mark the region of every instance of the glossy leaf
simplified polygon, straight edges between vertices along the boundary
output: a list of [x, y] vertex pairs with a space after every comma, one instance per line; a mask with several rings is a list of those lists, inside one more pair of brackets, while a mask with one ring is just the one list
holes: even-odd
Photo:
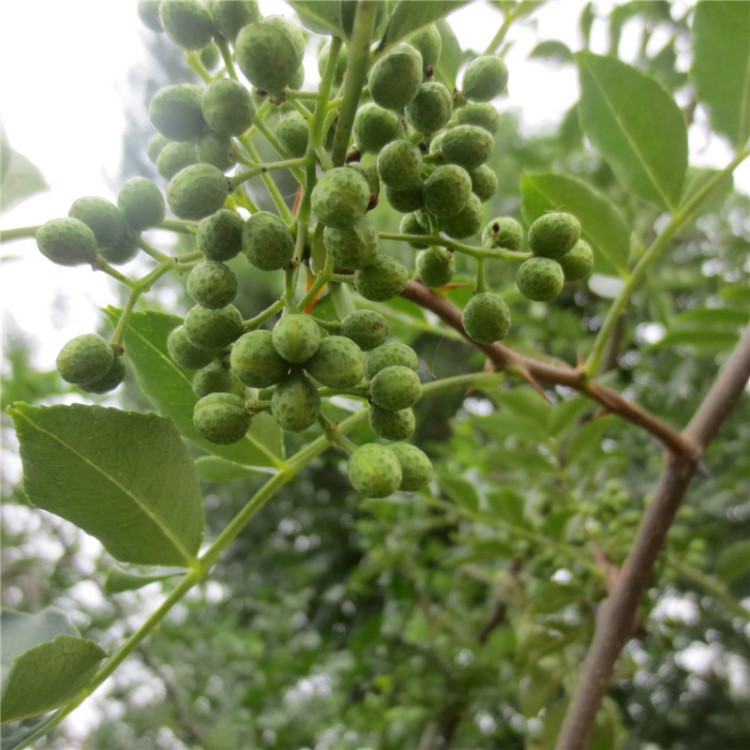
[[705, 0], [696, 6], [692, 30], [694, 57], [691, 74], [699, 100], [707, 105], [713, 129], [730, 139], [736, 146], [744, 146], [750, 135], [750, 3], [724, 0]]
[[396, 4], [378, 49], [381, 50], [390, 46], [421, 28], [443, 18], [453, 11], [466, 4], [470, 0], [422, 0], [418, 3], [411, 0], [403, 0]]
[[626, 276], [631, 243], [630, 230], [618, 208], [602, 193], [582, 180], [557, 173], [540, 173], [524, 172], [521, 179], [522, 207], [524, 219], [529, 224], [549, 210], [566, 210], [577, 216], [581, 223], [584, 237], [591, 245], [595, 255], [595, 270], [600, 273], [615, 272], [622, 276]]
[[84, 405], [37, 407], [19, 403], [8, 408], [18, 435], [24, 474], [24, 489], [31, 503], [70, 521], [101, 541], [109, 553], [118, 560], [143, 564], [188, 565], [195, 559], [203, 534], [203, 509], [200, 488], [190, 455], [171, 421], [157, 416]]
[[624, 187], [642, 199], [673, 213], [679, 202], [687, 166], [687, 129], [683, 114], [669, 92], [651, 76], [615, 58], [595, 55], [589, 52], [578, 52], [575, 57], [579, 67], [581, 87], [580, 114], [583, 130], [608, 164]]
[[717, 561], [715, 571], [716, 575], [726, 583], [750, 572], [750, 540], [741, 540], [723, 549]]

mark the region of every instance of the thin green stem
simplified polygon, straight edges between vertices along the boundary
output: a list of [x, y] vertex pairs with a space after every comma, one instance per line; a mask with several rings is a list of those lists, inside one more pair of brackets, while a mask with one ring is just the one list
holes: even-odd
[[164, 219], [161, 223], [153, 228], [163, 229], [183, 234], [193, 235], [197, 234], [198, 222], [175, 219]]
[[267, 320], [283, 310], [284, 306], [284, 298], [278, 300], [257, 315], [243, 323], [243, 330], [248, 331], [255, 330]]
[[108, 275], [114, 279], [131, 288], [137, 283], [132, 280], [111, 266], [101, 254], [97, 252], [97, 258], [94, 264], [92, 264], [92, 269], [96, 271], [100, 271]]
[[327, 255], [324, 268], [317, 274], [313, 283], [299, 302], [298, 305], [300, 309], [304, 310], [315, 298], [319, 292], [329, 280], [334, 266], [332, 256]]
[[435, 245], [463, 253], [475, 258], [493, 258], [513, 262], [522, 262], [530, 257], [532, 253], [508, 250], [503, 248], [491, 248], [468, 245], [442, 236], [438, 234], [428, 235], [396, 233], [390, 232], [379, 232], [379, 237], [383, 239], [419, 243], [425, 245]]
[[137, 235], [135, 241], [136, 245], [148, 255], [161, 264], [166, 263], [171, 263], [172, 259], [168, 256], [155, 248], [142, 237], [142, 235]]
[[36, 233], [40, 227], [40, 225], [32, 226], [21, 227], [5, 230], [0, 230], [0, 242], [4, 242], [19, 239], [35, 237]]
[[233, 56], [226, 41], [216, 36], [215, 41], [218, 47], [228, 75], [232, 80], [239, 81], [238, 76], [234, 64]]
[[270, 171], [280, 169], [289, 169], [300, 166], [306, 166], [307, 162], [306, 158], [296, 158], [275, 162], [270, 162], [253, 165], [247, 170], [234, 175], [229, 180], [230, 192], [246, 181], [260, 174], [264, 174]]
[[[287, 224], [291, 224], [292, 220], [292, 214], [278, 188], [272, 178], [265, 172], [261, 172], [261, 177], [281, 217]], [[261, 163], [260, 155], [256, 148], [249, 138], [243, 139], [243, 144], [252, 158], [259, 164]]]
[[292, 103], [298, 100], [301, 101], [305, 101], [316, 102], [318, 99], [318, 92], [286, 89], [284, 92], [284, 97]]
[[[254, 125], [257, 131], [263, 135], [280, 156], [284, 156], [288, 154], [278, 139], [262, 118], [256, 118]], [[301, 164], [293, 165], [290, 170], [298, 183], [302, 184], [303, 178], [303, 172], [296, 167], [301, 166], [305, 166], [307, 162], [303, 160]]]
[[214, 78], [202, 63], [198, 53], [194, 52], [188, 52], [185, 56], [189, 66], [198, 74], [205, 84], [209, 82]]
[[486, 283], [485, 266], [485, 257], [478, 257], [476, 260], [476, 271], [475, 292], [478, 293], [486, 291], [487, 287]]

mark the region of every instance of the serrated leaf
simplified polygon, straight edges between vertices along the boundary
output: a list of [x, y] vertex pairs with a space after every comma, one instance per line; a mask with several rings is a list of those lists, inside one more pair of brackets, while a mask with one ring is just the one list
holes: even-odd
[[0, 156], [0, 169], [2, 176], [0, 183], [0, 211], [5, 211], [13, 205], [38, 192], [50, 189], [40, 170], [27, 157], [11, 148], [6, 140], [4, 132], [0, 127], [0, 139], [2, 139], [2, 152]]
[[722, 581], [727, 582], [750, 572], [750, 540], [741, 540], [725, 548], [720, 554], [716, 564], [715, 573]]
[[33, 647], [52, 640], [59, 635], [80, 636], [78, 629], [68, 615], [61, 609], [49, 606], [36, 613], [32, 614], [5, 608], [0, 614], [0, 663], [4, 666], [9, 666], [14, 659]]
[[109, 569], [106, 576], [103, 589], [105, 594], [110, 594], [121, 593], [127, 591], [137, 590], [150, 584], [167, 580], [176, 576], [184, 574], [184, 571], [179, 571], [156, 575], [150, 575], [146, 576], [133, 574], [116, 567]]
[[601, 56], [588, 52], [578, 52], [575, 57], [578, 64], [581, 84], [580, 115], [583, 130], [611, 168], [623, 186], [644, 200], [673, 213], [679, 202], [687, 166], [687, 129], [684, 115], [669, 92], [655, 79], [642, 71], [613, 57]]
[[[125, 336], [126, 356], [141, 389], [160, 413], [172, 419], [182, 435], [200, 448], [233, 462], [250, 466], [273, 466], [279, 469], [283, 464], [283, 452], [282, 433], [280, 428], [270, 429], [265, 419], [253, 424], [244, 439], [232, 445], [219, 445], [208, 442], [197, 433], [192, 422], [193, 409], [196, 402], [191, 383], [192, 373], [177, 366], [167, 354], [166, 342], [169, 332], [183, 321], [179, 317], [155, 311], [132, 314]], [[113, 326], [119, 318], [120, 311], [109, 307], [105, 312]]]
[[412, 0], [403, 0], [396, 4], [378, 49], [382, 50], [390, 46], [421, 28], [437, 21], [464, 5], [471, 0], [421, 0], [417, 3]]
[[121, 561], [146, 564], [190, 565], [194, 560], [203, 536], [203, 506], [199, 484], [190, 455], [171, 421], [157, 416], [84, 405], [35, 407], [19, 402], [8, 409], [16, 427], [24, 473], [24, 490], [32, 504], [68, 520], [98, 539], [112, 556]]
[[692, 30], [694, 56], [691, 74], [699, 100], [707, 105], [713, 129], [729, 138], [734, 145], [741, 147], [747, 142], [750, 131], [750, 3], [746, 2], [712, 0], [708, 2], [704, 1], [697, 4], [694, 16]]
[[39, 715], [62, 705], [74, 697], [87, 683], [97, 670], [99, 662], [107, 655], [94, 641], [68, 635], [59, 635], [49, 642], [43, 643], [28, 650], [14, 660], [7, 678], [4, 683], [0, 712], [5, 723]]
[[627, 277], [627, 266], [631, 243], [630, 229], [618, 209], [604, 194], [580, 179], [554, 173], [538, 173], [524, 172], [521, 179], [522, 209], [525, 221], [529, 224], [549, 210], [565, 210], [574, 214], [581, 221], [583, 238], [590, 243], [595, 255], [595, 270], [599, 273], [615, 273]]
[[573, 62], [573, 54], [567, 45], [561, 41], [557, 40], [544, 40], [536, 45], [529, 55], [530, 58], [550, 62], [558, 65]]
[[316, 33], [333, 35], [343, 39], [347, 36], [344, 30], [341, 9], [341, 0], [287, 0], [296, 12], [302, 24], [308, 29]]

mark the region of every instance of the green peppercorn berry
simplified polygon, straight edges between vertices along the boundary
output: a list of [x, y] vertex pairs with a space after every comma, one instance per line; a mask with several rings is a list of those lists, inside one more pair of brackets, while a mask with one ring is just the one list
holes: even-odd
[[[343, 81], [348, 62], [348, 54], [346, 46], [342, 46], [339, 51], [334, 69], [332, 81], [334, 86], [339, 86]], [[320, 51], [317, 64], [319, 73], [322, 77], [328, 64], [331, 44], [329, 40]]]
[[387, 144], [396, 139], [405, 135], [403, 126], [397, 114], [392, 111], [381, 107], [371, 102], [360, 106], [355, 116], [353, 128], [354, 139], [361, 152], [377, 153]]
[[399, 487], [402, 480], [402, 471], [397, 458], [387, 447], [373, 443], [367, 443], [357, 448], [349, 458], [348, 469], [348, 476], [354, 490], [365, 497], [383, 498], [395, 492]]
[[56, 360], [56, 368], [64, 381], [78, 385], [86, 385], [95, 383], [107, 375], [114, 362], [114, 352], [109, 342], [97, 334], [83, 334], [68, 341], [61, 349]]
[[169, 180], [186, 167], [198, 162], [198, 158], [195, 141], [180, 141], [178, 142], [170, 142], [162, 149], [157, 158], [156, 163], [157, 171], [165, 180]]
[[35, 236], [37, 245], [41, 253], [50, 260], [58, 265], [69, 266], [94, 263], [97, 251], [97, 241], [94, 232], [83, 222], [74, 218], [58, 218], [47, 222], [38, 229]]
[[470, 171], [470, 175], [472, 187], [472, 192], [479, 198], [482, 203], [489, 201], [497, 191], [498, 187], [498, 177], [488, 165], [484, 164]]
[[187, 219], [200, 219], [212, 214], [223, 206], [228, 194], [229, 188], [227, 179], [221, 170], [211, 164], [194, 164], [183, 169], [170, 180], [167, 187], [167, 201], [174, 214], [180, 218]]
[[354, 284], [357, 292], [367, 299], [374, 301], [385, 301], [397, 296], [404, 290], [409, 278], [409, 273], [405, 266], [398, 260], [389, 256], [379, 255], [371, 265], [356, 271], [354, 278]]
[[391, 411], [398, 411], [412, 406], [421, 398], [422, 388], [418, 374], [411, 368], [399, 365], [391, 365], [380, 370], [371, 380], [369, 391], [372, 402], [381, 408]]
[[368, 412], [368, 422], [372, 430], [380, 437], [389, 440], [404, 440], [413, 434], [416, 428], [416, 421], [414, 413], [411, 408], [394, 411], [384, 409], [372, 404]]
[[429, 154], [438, 157], [438, 160], [442, 160], [442, 154], [441, 149], [442, 145], [442, 141], [447, 131], [443, 131], [431, 138], [429, 145]]
[[441, 143], [441, 153], [446, 162], [458, 164], [467, 169], [473, 169], [488, 161], [492, 154], [494, 147], [494, 138], [488, 131], [483, 128], [473, 125], [457, 125], [446, 132]]
[[341, 335], [350, 339], [356, 343], [362, 351], [368, 351], [383, 344], [389, 335], [389, 327], [387, 319], [378, 312], [367, 310], [358, 310], [346, 316], [341, 322], [340, 331]]
[[331, 227], [325, 227], [323, 235], [324, 246], [333, 258], [335, 264], [346, 269], [355, 270], [360, 269], [372, 264], [378, 258], [379, 240], [377, 229], [367, 217], [364, 216], [348, 228], [342, 229]]
[[223, 308], [217, 309], [211, 309], [200, 306], [193, 307], [187, 314], [184, 320], [184, 327], [188, 338], [192, 344], [199, 348], [214, 351], [221, 350], [227, 347], [242, 334], [242, 317], [239, 311], [235, 306], [230, 304]]
[[117, 203], [129, 228], [137, 232], [159, 224], [165, 219], [165, 202], [162, 194], [154, 182], [146, 178], [140, 177], [133, 177], [126, 181], [119, 191]]
[[438, 218], [447, 218], [459, 214], [466, 206], [471, 195], [471, 178], [467, 170], [460, 166], [453, 164], [438, 166], [424, 183], [424, 206], [429, 213]]
[[399, 488], [403, 491], [417, 491], [427, 486], [433, 478], [434, 470], [429, 457], [420, 449], [412, 444], [397, 442], [386, 447], [396, 455], [402, 470], [402, 481]]
[[423, 184], [419, 182], [403, 190], [399, 190], [386, 186], [384, 191], [386, 199], [391, 206], [397, 211], [404, 213], [416, 211], [424, 206], [423, 195]]
[[389, 143], [381, 149], [377, 161], [378, 174], [382, 182], [387, 186], [400, 190], [407, 188], [419, 181], [422, 167], [422, 155], [418, 146], [407, 140], [396, 140]]
[[239, 384], [226, 363], [220, 360], [214, 360], [204, 367], [198, 370], [194, 375], [192, 379], [192, 389], [195, 396], [199, 399], [212, 393], [234, 392]]
[[423, 133], [430, 133], [438, 131], [447, 124], [451, 117], [453, 110], [453, 101], [450, 91], [441, 83], [434, 81], [429, 81], [421, 85], [418, 94], [406, 107], [406, 118], [415, 129]]
[[208, 0], [207, 5], [212, 14], [215, 28], [220, 35], [233, 42], [242, 28], [251, 23], [258, 21], [261, 17], [256, 0]]
[[113, 246], [122, 241], [126, 230], [124, 219], [119, 208], [101, 197], [80, 197], [70, 207], [68, 215], [83, 222], [92, 230], [100, 248]]
[[269, 212], [259, 212], [250, 217], [244, 224], [241, 235], [242, 249], [249, 262], [257, 268], [266, 271], [278, 270], [287, 267], [291, 261], [294, 253], [294, 238], [283, 220], [276, 215]]
[[508, 70], [503, 60], [495, 55], [483, 55], [474, 59], [468, 66], [463, 77], [462, 93], [469, 99], [480, 102], [487, 102], [499, 95], [506, 87], [508, 80]]
[[501, 121], [500, 116], [495, 107], [488, 103], [480, 102], [470, 102], [456, 111], [456, 119], [459, 124], [469, 124], [478, 126], [483, 128], [494, 136], [496, 135], [500, 127]]
[[289, 432], [301, 432], [316, 422], [320, 413], [320, 397], [316, 388], [312, 383], [302, 372], [293, 371], [275, 387], [271, 400], [271, 413], [278, 425]]
[[278, 354], [288, 362], [295, 364], [305, 363], [314, 355], [318, 348], [321, 340], [321, 332], [316, 322], [309, 315], [295, 313], [284, 315], [275, 325], [272, 332], [272, 342]]
[[170, 141], [160, 133], [157, 133], [148, 140], [146, 151], [150, 161], [155, 164], [161, 151]]
[[203, 367], [207, 365], [212, 361], [214, 354], [210, 351], [195, 346], [188, 338], [184, 326], [180, 325], [172, 330], [168, 335], [166, 344], [168, 353], [173, 362], [180, 368], [190, 370], [195, 370]]
[[333, 335], [322, 339], [316, 352], [310, 360], [305, 364], [305, 368], [312, 377], [321, 384], [333, 388], [351, 388], [360, 383], [364, 374], [364, 360], [362, 351], [356, 343], [347, 337]]
[[237, 81], [231, 79], [219, 78], [208, 84], [203, 93], [201, 104], [202, 113], [206, 123], [214, 132], [228, 136], [235, 136], [242, 135], [252, 124], [255, 114], [255, 107], [250, 93], [247, 88]]
[[119, 265], [127, 263], [135, 257], [139, 251], [139, 247], [127, 234], [121, 241], [114, 245], [107, 247], [101, 247], [99, 251], [102, 256], [109, 264]]
[[474, 295], [465, 306], [462, 315], [462, 323], [466, 332], [473, 340], [483, 344], [488, 344], [504, 339], [509, 330], [511, 321], [510, 312], [507, 306], [500, 296], [491, 292], [481, 292]]
[[587, 278], [592, 273], [594, 264], [594, 254], [592, 249], [588, 243], [581, 239], [574, 246], [569, 252], [557, 260], [563, 270], [566, 283], [576, 282]]
[[200, 61], [207, 70], [212, 71], [217, 67], [221, 59], [221, 54], [218, 46], [214, 42], [210, 42], [207, 46], [200, 50], [199, 57]]
[[122, 357], [115, 356], [111, 367], [103, 377], [92, 383], [83, 385], [79, 384], [78, 387], [83, 391], [89, 393], [103, 394], [111, 391], [117, 388], [124, 380], [126, 373], [126, 369]]
[[570, 251], [580, 238], [581, 228], [579, 220], [572, 214], [565, 212], [550, 212], [540, 217], [530, 225], [528, 237], [529, 248], [534, 255], [554, 259], [560, 258]]
[[210, 11], [203, 3], [196, 0], [162, 0], [159, 9], [160, 19], [167, 36], [177, 45], [188, 50], [197, 50], [207, 45], [212, 39], [214, 32], [213, 18]]
[[187, 279], [186, 287], [188, 294], [195, 303], [210, 309], [216, 309], [224, 307], [232, 302], [236, 297], [238, 289], [238, 281], [234, 272], [222, 262], [207, 260], [199, 263], [191, 269]]
[[373, 198], [377, 198], [380, 192], [380, 182], [378, 177], [376, 164], [371, 163], [367, 164], [360, 162], [354, 162], [347, 165], [347, 168], [354, 170], [366, 179], [370, 193], [370, 200], [368, 204], [368, 209], [374, 207], [373, 202]]
[[560, 263], [550, 258], [542, 257], [533, 257], [523, 262], [516, 273], [516, 284], [520, 292], [529, 299], [535, 301], [550, 301], [559, 295], [563, 288], [565, 279], [563, 270]]
[[252, 84], [262, 90], [274, 93], [279, 92], [288, 86], [297, 73], [302, 63], [305, 46], [304, 38], [300, 30], [288, 19], [278, 16], [269, 16], [245, 26], [238, 34], [235, 45], [235, 54], [239, 67]]
[[160, 0], [140, 0], [137, 4], [137, 13], [141, 22], [150, 30], [162, 34], [164, 30], [159, 17], [159, 12]]
[[279, 355], [273, 345], [271, 331], [265, 330], [255, 330], [243, 335], [233, 343], [230, 359], [231, 368], [237, 379], [246, 385], [258, 388], [263, 388], [277, 384], [288, 374], [290, 367], [288, 362]]
[[442, 49], [442, 39], [438, 27], [434, 24], [422, 28], [418, 31], [408, 38], [408, 44], [414, 47], [421, 55], [424, 70], [435, 67], [439, 61]]
[[350, 227], [364, 214], [368, 207], [370, 200], [370, 188], [365, 178], [356, 171], [347, 167], [338, 167], [326, 171], [320, 178], [313, 189], [311, 196], [311, 204], [321, 223], [327, 226], [342, 228]]
[[483, 220], [483, 209], [481, 200], [473, 192], [469, 197], [467, 204], [461, 212], [453, 216], [449, 217], [438, 218], [438, 224], [443, 231], [447, 233], [450, 237], [457, 239], [465, 239], [479, 232], [482, 226]]
[[523, 228], [517, 220], [511, 217], [497, 217], [487, 224], [482, 234], [482, 243], [490, 247], [497, 248], [502, 248], [517, 251], [521, 250], [523, 244], [524, 236]]
[[244, 224], [243, 218], [232, 210], [222, 208], [199, 222], [196, 237], [196, 248], [209, 259], [219, 261], [229, 260], [239, 254], [242, 249], [242, 232]]
[[430, 247], [419, 252], [416, 257], [416, 270], [422, 282], [429, 287], [434, 288], [443, 287], [452, 280], [455, 270], [455, 259], [453, 253], [443, 247]]
[[[200, 86], [190, 84], [177, 84], [167, 86], [159, 90], [152, 99], [149, 108], [149, 117], [152, 123], [161, 134], [173, 141], [182, 141], [195, 139], [202, 133], [206, 126], [201, 107], [203, 92]], [[175, 1], [171, 0], [167, 5]]]
[[277, 138], [286, 151], [289, 156], [299, 158], [305, 155], [308, 146], [309, 130], [307, 121], [297, 112], [290, 112], [279, 119], [275, 129], [275, 133]]
[[389, 342], [381, 345], [369, 352], [365, 365], [365, 377], [369, 380], [373, 379], [378, 372], [387, 367], [397, 365], [407, 367], [415, 372], [419, 370], [419, 359], [417, 353], [409, 346], [400, 342]]
[[[399, 225], [399, 232], [403, 234], [422, 235], [429, 236], [430, 232], [422, 226], [414, 212], [403, 215]], [[412, 240], [408, 241], [409, 245], [416, 248], [425, 247], [431, 243], [429, 239], [422, 242]]]
[[369, 88], [371, 97], [374, 102], [383, 108], [399, 110], [406, 106], [416, 97], [423, 79], [423, 66], [421, 54], [410, 44], [401, 43], [395, 46], [375, 63], [369, 74]]
[[202, 397], [195, 405], [193, 415], [193, 425], [202, 438], [216, 444], [229, 444], [236, 443], [244, 437], [250, 427], [252, 418], [246, 407], [246, 403], [244, 399], [232, 393], [216, 392]]
[[237, 163], [237, 153], [232, 139], [209, 130], [197, 139], [196, 144], [196, 151], [199, 163], [210, 164], [225, 173], [228, 170]]

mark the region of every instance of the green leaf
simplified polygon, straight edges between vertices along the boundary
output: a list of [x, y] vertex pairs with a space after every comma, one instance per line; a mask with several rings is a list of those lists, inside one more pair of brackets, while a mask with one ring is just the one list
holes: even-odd
[[581, 87], [580, 113], [582, 128], [593, 144], [608, 163], [623, 186], [641, 198], [673, 213], [678, 205], [687, 166], [687, 128], [683, 114], [669, 92], [651, 76], [615, 58], [595, 55], [589, 52], [580, 52], [575, 55], [579, 68]]
[[61, 609], [49, 606], [34, 614], [30, 614], [10, 609], [4, 609], [0, 614], [0, 663], [4, 666], [9, 666], [13, 660], [28, 650], [53, 639], [59, 635], [80, 636], [78, 629], [68, 615]]
[[589, 48], [591, 30], [595, 17], [593, 6], [593, 2], [588, 2], [584, 7], [579, 18], [579, 29], [583, 39], [584, 48]]
[[43, 643], [28, 650], [14, 660], [4, 685], [0, 709], [3, 723], [11, 722], [45, 713], [71, 700], [87, 683], [97, 670], [98, 664], [107, 655], [98, 645], [89, 640], [69, 635], [59, 635], [49, 642]]
[[260, 472], [268, 471], [268, 468], [254, 467], [249, 467], [229, 461], [213, 455], [206, 455], [198, 458], [195, 463], [199, 478], [205, 481], [219, 483], [241, 479], [245, 479], [250, 476], [256, 475]]
[[534, 59], [538, 59], [559, 65], [571, 62], [573, 62], [573, 54], [566, 44], [558, 40], [544, 40], [536, 45], [528, 57]]
[[501, 488], [487, 494], [488, 513], [493, 517], [501, 520], [513, 526], [522, 527], [526, 527], [529, 525], [526, 520], [524, 515], [525, 511], [525, 505], [523, 497], [509, 488]]
[[18, 403], [8, 408], [17, 430], [24, 473], [24, 489], [31, 503], [70, 521], [101, 541], [109, 553], [118, 560], [143, 564], [190, 565], [194, 560], [203, 535], [203, 509], [200, 488], [190, 455], [171, 421], [152, 414], [147, 415], [94, 406], [82, 405], [39, 407]]
[[[207, 451], [233, 462], [250, 466], [272, 466], [278, 468], [283, 465], [283, 441], [281, 429], [275, 425], [270, 427], [266, 420], [254, 420], [245, 438], [237, 443], [229, 445], [216, 445], [202, 438], [195, 429], [192, 421], [193, 409], [197, 399], [192, 391], [191, 372], [177, 367], [167, 353], [166, 342], [169, 332], [183, 321], [179, 317], [155, 311], [132, 314], [125, 336], [126, 355], [141, 389], [160, 413], [171, 418], [181, 433], [194, 444]], [[113, 326], [119, 318], [120, 311], [109, 307], [105, 312]]]
[[750, 46], [749, 42], [750, 16], [750, 3], [745, 2], [713, 0], [709, 2], [705, 1], [698, 3], [695, 11], [692, 29], [694, 56], [691, 74], [699, 100], [708, 106], [712, 129], [729, 138], [732, 143], [740, 147], [746, 143], [750, 134]]
[[750, 570], [750, 540], [743, 540], [734, 543], [723, 549], [716, 563], [715, 573], [723, 582], [728, 582], [749, 572]]
[[565, 432], [581, 415], [591, 404], [589, 400], [582, 396], [576, 395], [566, 400], [562, 400], [553, 407], [549, 414], [548, 429], [550, 435], [555, 436]]
[[311, 31], [321, 34], [328, 34], [342, 38], [347, 38], [344, 30], [341, 9], [341, 0], [289, 0], [289, 4], [296, 12], [302, 24]]
[[567, 454], [568, 462], [572, 464], [585, 453], [600, 449], [602, 440], [605, 433], [616, 421], [615, 415], [607, 415], [588, 422], [581, 427], [574, 435], [569, 446]]
[[[733, 174], [723, 174], [703, 197], [698, 205], [688, 214], [690, 220], [685, 222], [685, 227], [699, 215], [720, 208], [725, 198], [732, 192], [734, 185]], [[719, 170], [704, 168], [690, 167], [687, 172], [680, 207], [686, 206], [695, 194], [704, 187], [707, 182], [719, 174]]]
[[702, 328], [683, 328], [670, 331], [660, 340], [647, 348], [650, 350], [687, 345], [698, 349], [705, 354], [721, 352], [732, 347], [737, 341], [739, 337], [739, 331], [724, 331]]
[[107, 573], [105, 580], [103, 589], [105, 594], [112, 594], [135, 590], [142, 588], [152, 583], [163, 581], [179, 575], [183, 575], [185, 571], [178, 571], [164, 574], [145, 576], [133, 574], [116, 567], [112, 567]]
[[441, 37], [442, 49], [435, 71], [437, 79], [441, 81], [450, 90], [456, 89], [456, 83], [458, 71], [465, 58], [465, 55], [453, 31], [448, 23], [444, 20], [440, 20], [436, 24]]
[[708, 327], [720, 327], [735, 328], [745, 326], [750, 318], [750, 311], [733, 308], [697, 308], [679, 314], [674, 320], [675, 327], [686, 324], [696, 324]]
[[0, 166], [2, 177], [0, 184], [0, 211], [5, 211], [13, 205], [34, 194], [50, 189], [41, 172], [28, 158], [11, 148], [6, 139], [4, 131], [0, 126], [0, 136], [2, 152], [0, 156]]
[[538, 393], [529, 387], [518, 387], [508, 391], [496, 391], [492, 396], [512, 414], [512, 418], [534, 429], [539, 436], [547, 436], [547, 424], [550, 407]]
[[595, 254], [595, 268], [598, 273], [610, 273], [615, 272], [621, 276], [627, 276], [627, 266], [631, 245], [631, 232], [618, 208], [602, 193], [582, 180], [557, 173], [538, 173], [524, 172], [521, 179], [522, 209], [525, 221], [529, 224], [550, 210], [565, 210], [574, 214], [581, 222], [584, 237], [590, 244]]
[[470, 0], [421, 0], [417, 3], [412, 0], [403, 0], [396, 4], [382, 39], [378, 47], [379, 51], [390, 46], [421, 28], [443, 18], [455, 10], [466, 4]]
[[459, 506], [473, 511], [477, 511], [479, 507], [479, 498], [476, 489], [472, 483], [462, 478], [453, 476], [441, 475], [438, 479], [438, 483], [448, 496]]

